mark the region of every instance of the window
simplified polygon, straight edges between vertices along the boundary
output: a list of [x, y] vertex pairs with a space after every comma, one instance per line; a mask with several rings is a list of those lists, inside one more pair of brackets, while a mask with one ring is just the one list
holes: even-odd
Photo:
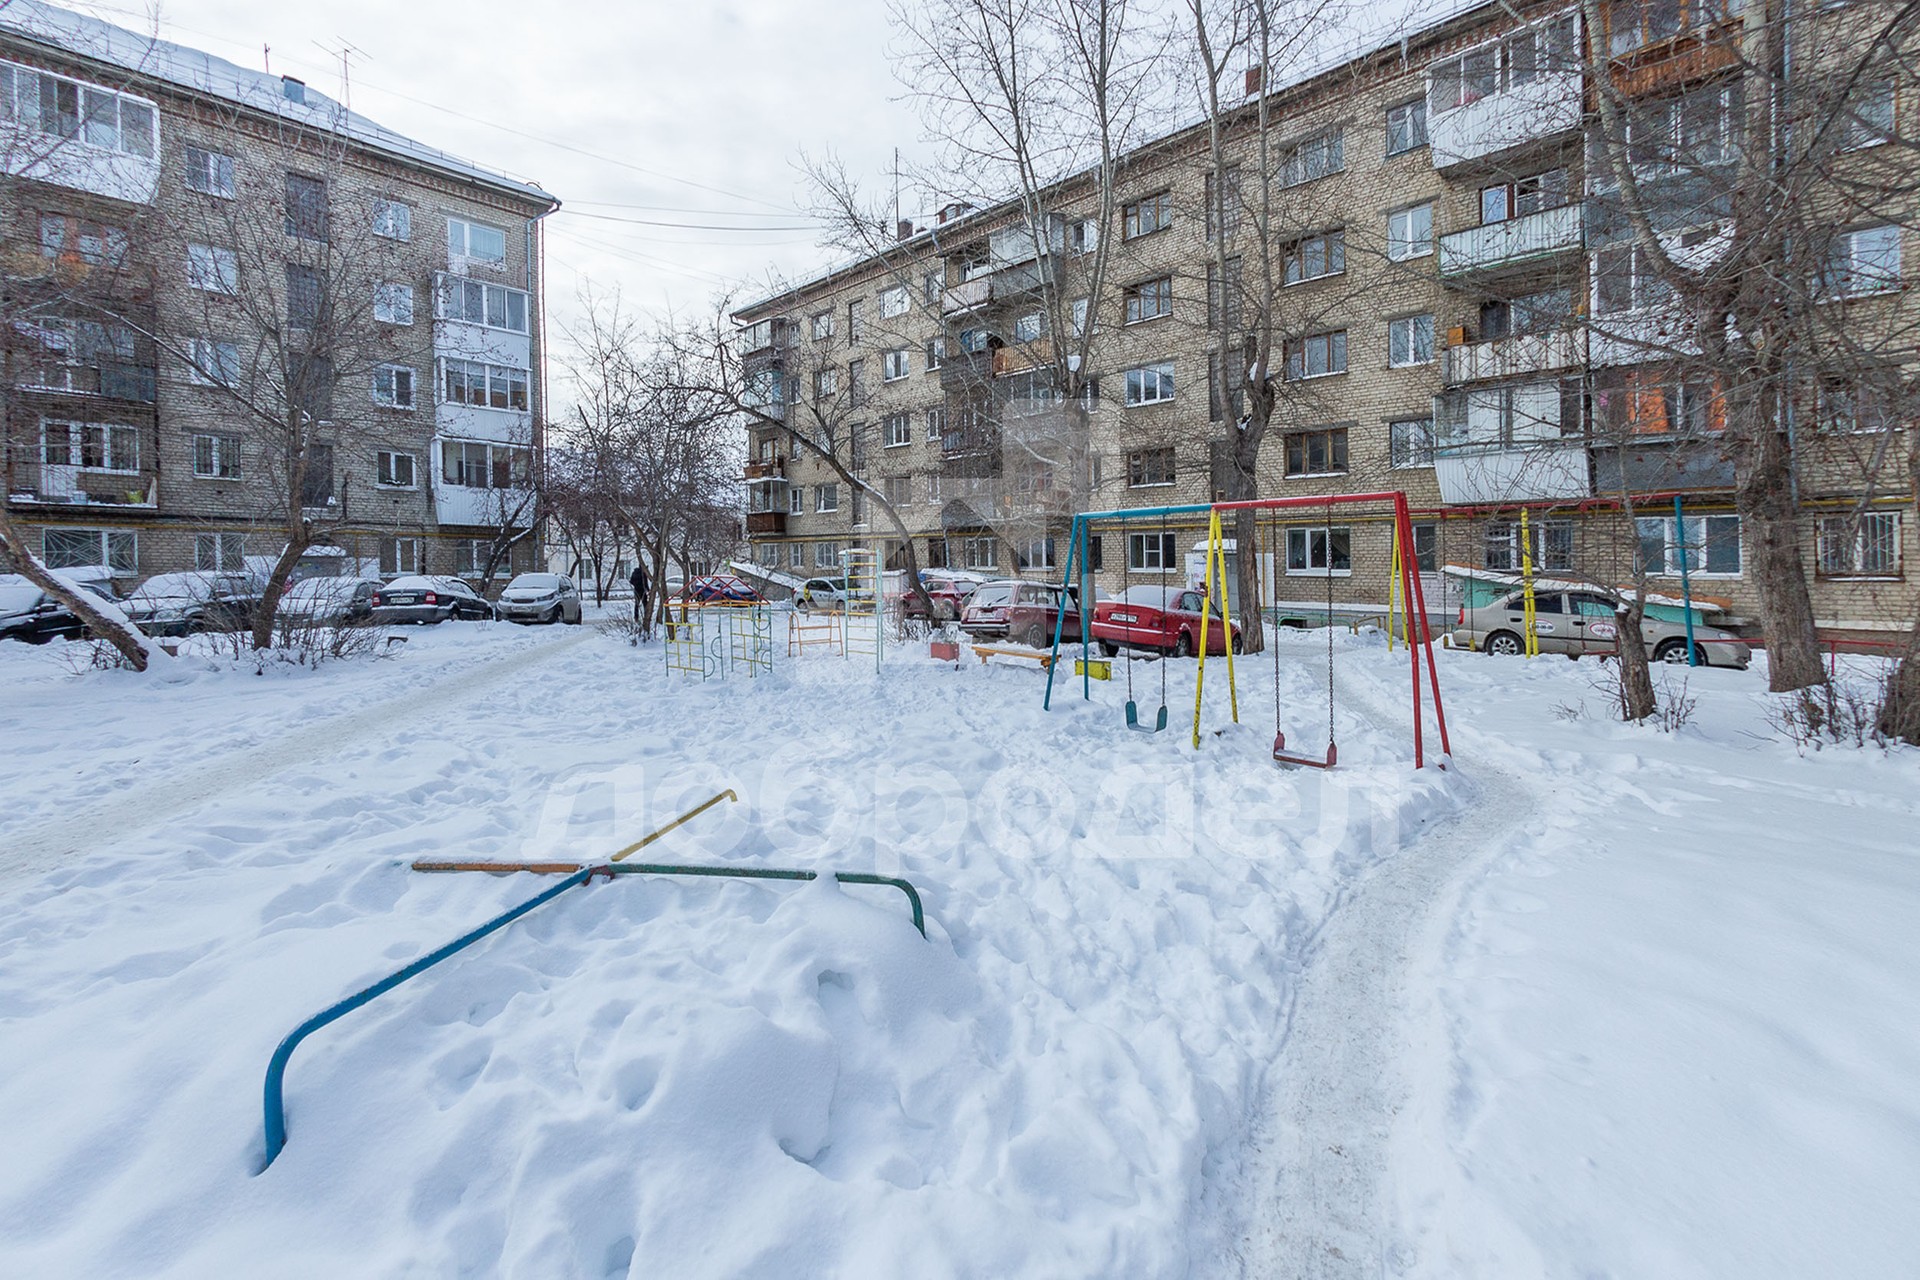
[[814, 543], [814, 564], [816, 568], [830, 568], [837, 567], [839, 563], [839, 551], [838, 544], [828, 542]]
[[200, 533], [195, 535], [195, 570], [202, 572], [244, 572], [244, 535], [239, 533]]
[[441, 275], [437, 282], [436, 306], [438, 317], [524, 334], [529, 331], [529, 295], [519, 290], [456, 276]]
[[1055, 567], [1055, 540], [1052, 536], [1031, 537], [1014, 549], [1017, 567], [1024, 569], [1051, 569]]
[[941, 500], [941, 475], [937, 472], [932, 472], [927, 475], [927, 493], [929, 503], [938, 504]]
[[185, 165], [185, 185], [191, 190], [223, 198], [232, 198], [235, 194], [235, 167], [233, 157], [188, 144], [184, 149]]
[[1347, 527], [1329, 527], [1307, 528], [1294, 527], [1286, 530], [1286, 574], [1293, 575], [1339, 576], [1351, 574], [1351, 530]]
[[447, 359], [443, 361], [443, 402], [474, 407], [524, 412], [528, 410], [528, 371], [471, 361]]
[[1236, 255], [1225, 260], [1224, 289], [1218, 264], [1209, 262], [1207, 269], [1207, 324], [1210, 329], [1237, 329], [1241, 322], [1244, 297], [1243, 274], [1243, 257]]
[[231, 387], [238, 383], [241, 376], [239, 348], [236, 343], [195, 337], [189, 341], [189, 380], [197, 384]]
[[72, 467], [83, 470], [137, 475], [139, 469], [139, 431], [134, 426], [111, 424], [89, 424], [49, 420], [42, 423], [42, 460], [45, 465]]
[[442, 476], [447, 484], [469, 488], [522, 489], [531, 485], [531, 452], [528, 448], [468, 441], [447, 440], [441, 443]]
[[1428, 202], [1393, 212], [1388, 215], [1387, 253], [1390, 260], [1401, 261], [1427, 256], [1433, 253], [1432, 203]]
[[847, 340], [849, 345], [855, 345], [864, 340], [864, 300], [857, 299], [847, 302]]
[[68, 263], [81, 263], [91, 266], [121, 266], [125, 264], [129, 242], [126, 228], [55, 214], [45, 214], [40, 217], [40, 240], [42, 256]]
[[1671, 297], [1670, 288], [1657, 272], [1655, 261], [1651, 253], [1633, 245], [1619, 245], [1599, 250], [1595, 256], [1595, 310], [1603, 315], [1659, 306]]
[[1277, 184], [1284, 188], [1325, 177], [1344, 169], [1343, 131], [1335, 128], [1305, 140], [1281, 153], [1276, 176]]
[[890, 382], [906, 378], [911, 373], [909, 352], [905, 347], [885, 351], [882, 358], [883, 368], [883, 381]]
[[384, 364], [373, 369], [373, 402], [380, 406], [399, 409], [412, 409], [414, 405], [414, 370], [406, 365]]
[[1436, 400], [1436, 443], [1442, 447], [1506, 448], [1553, 441], [1581, 431], [1582, 403], [1578, 378], [1560, 382], [1541, 382], [1469, 389], [1463, 397], [1454, 393]]
[[788, 492], [789, 513], [795, 515], [803, 515], [805, 511], [805, 490], [803, 486], [797, 485], [791, 485]]
[[890, 319], [904, 315], [911, 309], [910, 291], [902, 285], [883, 289], [879, 295], [879, 313], [881, 317]]
[[883, 482], [883, 493], [888, 504], [896, 508], [912, 505], [913, 486], [911, 477], [906, 476], [886, 477]]
[[1129, 487], [1142, 487], [1172, 485], [1176, 477], [1176, 453], [1172, 447], [1157, 448], [1132, 451], [1127, 454], [1128, 482]]
[[383, 487], [410, 489], [416, 487], [416, 457], [410, 453], [383, 450], [377, 453], [377, 484]]
[[923, 303], [930, 307], [937, 305], [941, 300], [945, 280], [944, 271], [936, 269], [925, 273], [922, 280]]
[[401, 325], [413, 324], [414, 292], [410, 285], [395, 283], [383, 283], [375, 287], [373, 310], [376, 321]]
[[797, 570], [805, 568], [805, 544], [797, 542], [788, 544], [788, 567]]
[[1483, 187], [1479, 193], [1482, 225], [1495, 223], [1565, 205], [1568, 198], [1567, 176], [1565, 169], [1554, 169], [1512, 181]]
[[450, 259], [455, 260], [467, 259], [490, 263], [504, 263], [506, 254], [506, 236], [504, 231], [490, 226], [457, 218], [448, 218], [448, 247]]
[[927, 438], [929, 442], [940, 442], [945, 434], [946, 424], [946, 412], [944, 407], [934, 407], [927, 409], [925, 415]]
[[928, 372], [936, 371], [942, 367], [945, 358], [946, 344], [945, 335], [929, 338], [925, 344], [925, 367]]
[[1023, 344], [1035, 341], [1045, 332], [1046, 324], [1044, 314], [1039, 311], [1032, 311], [1016, 317], [1013, 325], [1012, 336], [1014, 344]]
[[132, 530], [45, 528], [42, 534], [42, 559], [48, 568], [106, 567], [118, 573], [134, 573], [138, 570], [137, 533]]
[[404, 242], [411, 240], [411, 207], [399, 201], [383, 198], [375, 201], [371, 224], [373, 233], [377, 236]]
[[1817, 530], [1818, 566], [1822, 576], [1851, 576], [1894, 577], [1900, 573], [1900, 518], [1897, 512], [1868, 512], [1853, 516], [1821, 517]]
[[1898, 289], [1901, 278], [1901, 235], [1899, 226], [1885, 225], [1838, 233], [1829, 241], [1820, 270], [1819, 289], [1824, 296], [1860, 295]]
[[963, 568], [988, 570], [996, 569], [998, 565], [996, 540], [990, 536], [978, 536], [961, 539], [961, 559]]
[[1390, 447], [1390, 465], [1395, 468], [1431, 466], [1434, 460], [1434, 435], [1431, 418], [1394, 420], [1389, 423]]
[[1833, 381], [1821, 384], [1816, 390], [1815, 413], [1818, 429], [1825, 432], [1846, 433], [1863, 432], [1871, 433], [1891, 430], [1899, 420], [1894, 406], [1898, 395], [1885, 385]]
[[958, 345], [962, 351], [972, 355], [988, 351], [990, 335], [986, 329], [963, 329], [958, 336]]
[[241, 445], [238, 437], [212, 434], [196, 434], [192, 439], [194, 463], [193, 472], [196, 478], [237, 479], [241, 476]]
[[1638, 175], [1653, 176], [1692, 171], [1734, 160], [1740, 130], [1743, 95], [1737, 82], [1702, 87], [1662, 99], [1655, 99], [1630, 106], [1625, 120], [1628, 160]]
[[237, 292], [238, 274], [237, 257], [232, 249], [195, 243], [188, 246], [188, 283], [196, 290], [232, 295]]
[[301, 264], [287, 264], [285, 268], [287, 320], [289, 327], [312, 329], [320, 323], [323, 307], [323, 293], [321, 277], [315, 269]]
[[318, 179], [291, 173], [286, 176], [285, 191], [285, 233], [304, 240], [325, 241], [327, 237], [327, 213], [328, 201], [326, 184]]
[[1286, 345], [1287, 378], [1295, 380], [1345, 373], [1347, 368], [1347, 333], [1342, 330], [1309, 336], [1303, 339], [1289, 340]]
[[1125, 321], [1129, 324], [1170, 316], [1172, 312], [1172, 277], [1168, 275], [1134, 285], [1124, 290]]
[[[1543, 519], [1529, 521], [1528, 539], [1531, 569], [1535, 572], [1563, 572], [1572, 570], [1573, 523], [1566, 519]], [[1494, 521], [1486, 527], [1484, 543], [1485, 569], [1507, 572], [1522, 572], [1525, 567], [1522, 557], [1519, 521]]]
[[1304, 280], [1318, 280], [1323, 276], [1335, 276], [1346, 270], [1346, 231], [1330, 230], [1321, 234], [1292, 242], [1284, 254], [1286, 284], [1299, 284]]
[[1862, 82], [1847, 105], [1844, 145], [1851, 150], [1885, 144], [1893, 139], [1895, 126], [1895, 106], [1894, 81], [1885, 79]]
[[862, 407], [866, 402], [866, 392], [864, 381], [865, 358], [851, 360], [847, 366], [848, 382], [848, 403], [850, 407]]
[[1610, 52], [1617, 56], [1723, 20], [1730, 14], [1731, 0], [1616, 0], [1609, 8]]
[[[1437, 116], [1533, 81], [1550, 72], [1576, 70], [1579, 55], [1578, 20], [1573, 14], [1563, 14], [1451, 59], [1433, 65], [1426, 107]], [[1616, 13], [1632, 5], [1616, 5]]]
[[1416, 572], [1430, 574], [1439, 572], [1439, 557], [1438, 526], [1430, 521], [1411, 525]]
[[1237, 232], [1242, 212], [1241, 168], [1237, 165], [1224, 168], [1224, 180], [1216, 185], [1214, 173], [1205, 174], [1206, 238], [1211, 240], [1218, 236], [1231, 237]]
[[838, 484], [824, 484], [816, 487], [816, 497], [815, 510], [822, 513], [838, 511]]
[[1677, 577], [1681, 572], [1683, 551], [1687, 573], [1708, 576], [1737, 577], [1741, 572], [1741, 527], [1738, 515], [1686, 516], [1684, 547], [1672, 516], [1638, 517], [1635, 522], [1640, 563], [1648, 573]]
[[1389, 322], [1389, 367], [1405, 367], [1429, 364], [1434, 360], [1434, 320], [1432, 314], [1399, 318]]
[[1122, 208], [1122, 236], [1126, 241], [1168, 228], [1172, 223], [1172, 199], [1170, 191], [1163, 191], [1125, 204]]
[[381, 540], [379, 546], [379, 568], [383, 575], [417, 574], [421, 569], [420, 540], [413, 538], [390, 538]]
[[815, 401], [827, 400], [837, 394], [838, 386], [838, 370], [833, 368], [826, 368], [815, 371], [813, 378], [813, 388]]
[[1428, 145], [1427, 120], [1427, 104], [1423, 98], [1388, 108], [1386, 115], [1386, 155], [1395, 156]]
[[831, 339], [834, 331], [834, 315], [832, 311], [823, 311], [810, 316], [810, 335], [813, 340], [820, 341]]
[[0, 63], [0, 118], [42, 133], [152, 160], [156, 153], [155, 112], [152, 103], [12, 63]]
[[1239, 423], [1244, 413], [1244, 397], [1246, 383], [1241, 371], [1244, 367], [1244, 357], [1236, 352], [1209, 352], [1208, 384], [1209, 420], [1215, 422], [1229, 420]]
[[1131, 369], [1125, 371], [1125, 405], [1136, 406], [1165, 402], [1174, 399], [1174, 362], [1168, 361]]
[[902, 412], [886, 415], [882, 420], [883, 447], [891, 448], [909, 445], [912, 440], [912, 423], [910, 414]]
[[1136, 571], [1171, 571], [1177, 566], [1177, 535], [1170, 533], [1129, 533], [1127, 537], [1127, 568]]
[[1348, 468], [1348, 445], [1349, 427], [1321, 427], [1308, 431], [1287, 433], [1284, 437], [1286, 475], [1290, 477], [1344, 474]]
[[1508, 299], [1491, 299], [1481, 304], [1479, 334], [1480, 340], [1490, 340], [1515, 334], [1537, 334], [1559, 329], [1574, 319], [1571, 290], [1564, 288], [1557, 288]]

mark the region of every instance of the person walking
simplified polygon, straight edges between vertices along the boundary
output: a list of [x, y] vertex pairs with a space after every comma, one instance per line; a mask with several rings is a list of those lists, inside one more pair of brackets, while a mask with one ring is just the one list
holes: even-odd
[[643, 562], [637, 559], [629, 581], [633, 589], [634, 607], [634, 619], [639, 628], [640, 639], [646, 641], [651, 639], [650, 581]]

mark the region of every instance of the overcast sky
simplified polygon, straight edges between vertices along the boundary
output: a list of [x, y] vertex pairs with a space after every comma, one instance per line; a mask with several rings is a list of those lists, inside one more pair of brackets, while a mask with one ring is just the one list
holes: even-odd
[[[351, 45], [351, 106], [387, 127], [507, 174], [538, 182], [565, 203], [549, 224], [549, 304], [557, 318], [567, 314], [583, 277], [646, 308], [702, 308], [731, 284], [753, 293], [776, 272], [800, 274], [828, 262], [798, 204], [805, 196], [795, 163], [800, 152], [838, 152], [853, 171], [887, 184], [896, 145], [913, 155], [921, 126], [891, 74], [884, 0], [544, 0], [507, 4], [473, 0], [321, 0], [276, 4], [247, 0], [161, 0], [159, 35], [248, 66], [298, 76], [329, 95], [341, 96], [341, 43]], [[149, 30], [149, 8], [142, 0], [52, 0], [137, 31]]]

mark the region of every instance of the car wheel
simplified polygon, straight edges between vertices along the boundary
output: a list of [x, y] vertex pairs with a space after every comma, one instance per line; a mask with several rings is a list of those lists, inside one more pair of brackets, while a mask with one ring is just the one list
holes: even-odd
[[1488, 636], [1483, 646], [1483, 651], [1488, 654], [1502, 656], [1519, 656], [1524, 654], [1525, 647], [1520, 635], [1507, 631], [1496, 631]]
[[563, 609], [557, 603], [543, 620], [546, 625], [554, 625], [560, 623], [563, 615]]
[[1113, 660], [1119, 653], [1119, 645], [1110, 641], [1102, 640], [1098, 642], [1099, 650], [1103, 657]]
[[1185, 658], [1191, 656], [1193, 652], [1193, 646], [1189, 634], [1183, 631], [1177, 636], [1172, 652], [1173, 656], [1177, 658]]
[[1038, 624], [1034, 624], [1024, 633], [1023, 642], [1028, 648], [1041, 649], [1050, 647], [1050, 638], [1044, 628]]
[[565, 620], [568, 625], [580, 625], [583, 620], [583, 610], [577, 609], [573, 615]]
[[1231, 648], [1233, 653], [1237, 655], [1245, 653], [1243, 636], [1239, 634], [1233, 634], [1231, 641]]
[[[1674, 665], [1686, 665], [1688, 661], [1687, 645], [1684, 639], [1672, 638], [1658, 645], [1653, 655], [1654, 661]], [[1706, 665], [1706, 655], [1703, 647], [1696, 646], [1696, 655], [1699, 665]]]

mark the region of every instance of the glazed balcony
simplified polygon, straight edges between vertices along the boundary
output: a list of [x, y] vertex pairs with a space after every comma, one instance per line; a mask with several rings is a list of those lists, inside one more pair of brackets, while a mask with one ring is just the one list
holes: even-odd
[[749, 536], [770, 536], [785, 535], [787, 528], [788, 513], [783, 511], [770, 511], [748, 511], [746, 518], [746, 530]]

